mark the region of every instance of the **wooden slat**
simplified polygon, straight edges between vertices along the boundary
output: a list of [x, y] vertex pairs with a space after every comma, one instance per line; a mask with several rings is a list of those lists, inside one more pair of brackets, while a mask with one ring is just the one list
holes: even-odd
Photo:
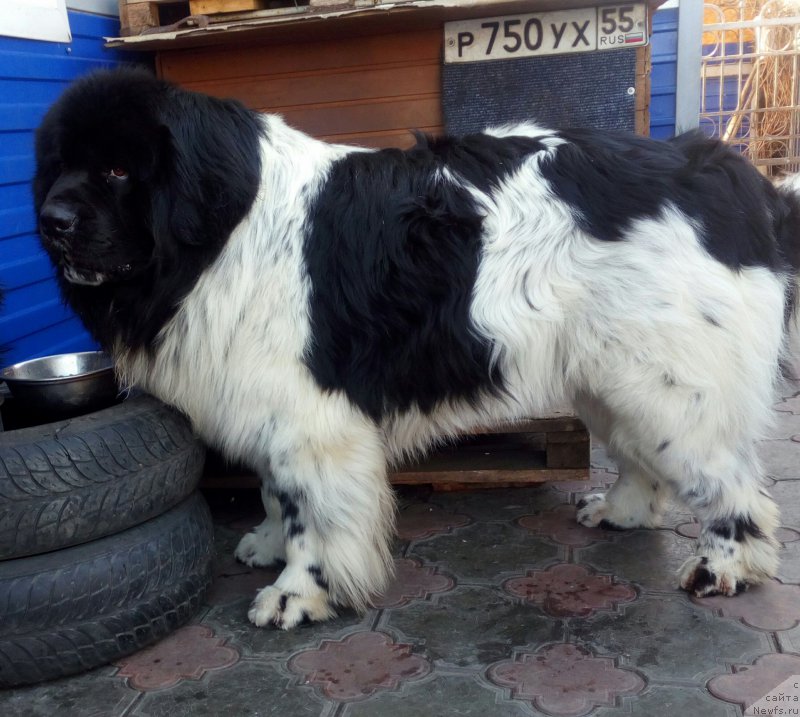
[[419, 484], [477, 484], [484, 485], [502, 483], [510, 484], [529, 483], [540, 483], [552, 481], [567, 481], [584, 480], [588, 478], [588, 468], [580, 469], [541, 469], [528, 471], [518, 470], [460, 470], [431, 472], [427, 471], [412, 472], [408, 471], [390, 473], [390, 482], [396, 485]]
[[344, 68], [373, 68], [393, 63], [408, 64], [412, 61], [428, 64], [437, 64], [441, 57], [442, 31], [436, 30], [304, 43], [250, 45], [238, 46], [232, 42], [222, 47], [211, 47], [199, 49], [167, 51], [159, 53], [159, 68], [162, 76], [182, 84], [202, 83], [229, 78], [257, 78]]
[[[399, 128], [413, 128], [418, 123], [424, 125], [441, 125], [441, 105], [439, 96], [427, 96], [334, 105], [308, 106], [282, 109], [281, 114], [289, 124], [315, 136], [392, 130]], [[255, 107], [259, 110], [268, 111], [267, 107]]]
[[[435, 486], [448, 485], [454, 488], [503, 487], [511, 485], [542, 483], [552, 481], [569, 481], [588, 480], [589, 468], [579, 469], [541, 469], [529, 471], [507, 470], [496, 470], [492, 471], [482, 470], [439, 471], [434, 473], [426, 471], [413, 472], [407, 471], [389, 473], [390, 484], [399, 485], [431, 484]], [[230, 475], [204, 475], [201, 485], [204, 489], [260, 489], [261, 479], [256, 474], [237, 473]]]
[[421, 94], [436, 95], [440, 92], [440, 70], [438, 64], [415, 64], [402, 66], [381, 66], [370, 68], [325, 69], [311, 72], [283, 74], [276, 76], [261, 75], [249, 78], [182, 83], [189, 89], [197, 89], [201, 84], [203, 92], [217, 97], [238, 99], [253, 107], [265, 108], [279, 113], [283, 108], [341, 102], [416, 96]]
[[159, 74], [188, 88], [221, 97], [232, 97], [259, 111], [280, 113], [289, 124], [310, 134], [330, 141], [377, 147], [411, 147], [415, 141], [409, 129], [418, 129], [440, 135], [443, 125], [441, 106], [441, 31], [397, 33], [376, 37], [336, 39], [287, 45], [236, 46], [159, 53], [158, 62]]
[[257, 10], [266, 7], [266, 0], [189, 0], [189, 6], [192, 15], [208, 14]]

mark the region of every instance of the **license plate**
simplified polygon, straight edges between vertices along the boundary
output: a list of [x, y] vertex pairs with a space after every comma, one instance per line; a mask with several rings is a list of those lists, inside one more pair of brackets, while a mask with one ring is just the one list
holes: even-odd
[[647, 6], [644, 2], [620, 5], [610, 5], [583, 9], [567, 10], [450, 22], [445, 24], [445, 63], [452, 63], [507, 59], [534, 56], [616, 49], [647, 44]]

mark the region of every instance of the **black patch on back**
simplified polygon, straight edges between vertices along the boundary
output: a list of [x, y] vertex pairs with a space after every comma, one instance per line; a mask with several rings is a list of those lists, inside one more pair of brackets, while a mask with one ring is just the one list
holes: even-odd
[[436, 171], [445, 168], [488, 192], [526, 157], [541, 148], [539, 141], [522, 138], [500, 139], [479, 135], [462, 139], [425, 140], [407, 152], [393, 149], [348, 155], [335, 163], [322, 190], [310, 208], [310, 219], [304, 251], [312, 288], [310, 300], [312, 339], [305, 361], [323, 389], [344, 391], [350, 400], [375, 420], [395, 410], [405, 410], [416, 404], [424, 413], [446, 398], [475, 400], [482, 390], [501, 390], [501, 376], [490, 367], [491, 344], [475, 333], [468, 315], [481, 252], [482, 216], [469, 191]]
[[520, 137], [509, 137], [499, 138], [484, 134], [473, 134], [460, 138], [447, 136], [436, 138], [417, 134], [418, 144], [411, 152], [419, 156], [428, 150], [435, 159], [446, 164], [449, 169], [482, 191], [489, 192], [509, 174], [516, 170], [524, 159], [532, 154], [545, 150], [546, 146], [538, 138]]
[[664, 142], [622, 133], [610, 133], [593, 130], [564, 130], [558, 134], [568, 143], [558, 147], [554, 159], [542, 163], [541, 171], [558, 197], [572, 207], [582, 230], [601, 240], [618, 241], [633, 220], [657, 217], [668, 202], [698, 223], [702, 244], [715, 259], [734, 269], [746, 266], [763, 266], [778, 270], [786, 266], [787, 257], [779, 250], [778, 237], [786, 210], [774, 187], [740, 155], [721, 142], [707, 138], [699, 132], [691, 132]]

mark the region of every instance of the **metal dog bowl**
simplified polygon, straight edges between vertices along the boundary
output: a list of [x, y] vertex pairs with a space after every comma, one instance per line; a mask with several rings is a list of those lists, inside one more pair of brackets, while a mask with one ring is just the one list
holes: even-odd
[[0, 380], [5, 380], [16, 403], [28, 413], [34, 413], [51, 420], [86, 413], [110, 406], [116, 402], [119, 391], [115, 379], [111, 357], [103, 352], [78, 352], [44, 357], [15, 364], [0, 371]]

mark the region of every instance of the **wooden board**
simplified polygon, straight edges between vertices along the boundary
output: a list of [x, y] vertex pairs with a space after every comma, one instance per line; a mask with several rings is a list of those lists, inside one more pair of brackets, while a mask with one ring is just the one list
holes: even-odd
[[[560, 415], [556, 417], [534, 419], [515, 424], [490, 428], [482, 432], [464, 436], [452, 445], [440, 448], [424, 459], [394, 468], [389, 474], [390, 482], [395, 485], [430, 484], [436, 489], [464, 489], [521, 485], [554, 481], [568, 481], [585, 480], [589, 478], [590, 445], [588, 432], [575, 416]], [[256, 488], [260, 483], [259, 478], [239, 468], [223, 476], [224, 466], [220, 461], [212, 459], [203, 482], [203, 488]]]
[[415, 141], [410, 129], [436, 134], [442, 133], [441, 94], [441, 31], [437, 29], [357, 38], [333, 38], [312, 42], [215, 47], [158, 53], [157, 64], [159, 75], [191, 89], [216, 96], [236, 98], [255, 110], [281, 114], [290, 124], [317, 137], [330, 141], [376, 147], [410, 147]]
[[263, 9], [266, 5], [266, 0], [189, 0], [190, 11], [192, 15], [223, 13], [229, 12], [248, 11]]

